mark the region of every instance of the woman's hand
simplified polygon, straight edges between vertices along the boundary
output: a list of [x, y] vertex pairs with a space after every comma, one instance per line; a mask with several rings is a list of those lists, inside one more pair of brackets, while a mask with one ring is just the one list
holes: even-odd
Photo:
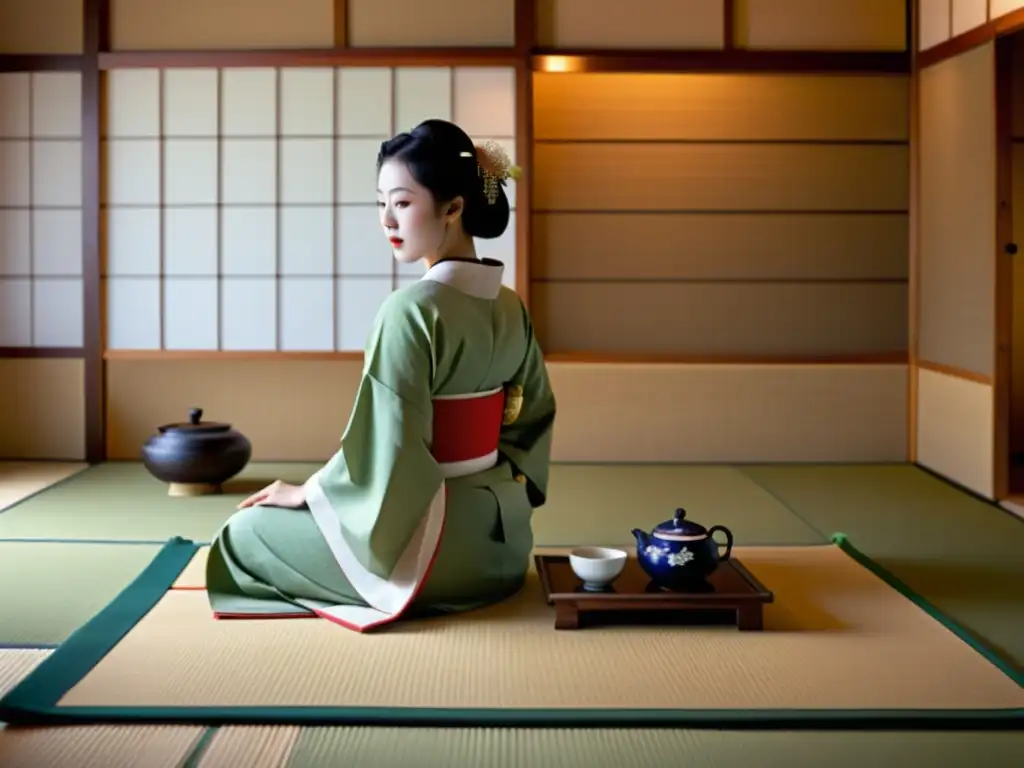
[[303, 507], [306, 503], [304, 487], [289, 484], [278, 480], [252, 495], [240, 503], [237, 508], [242, 509], [257, 505], [273, 506], [297, 509]]

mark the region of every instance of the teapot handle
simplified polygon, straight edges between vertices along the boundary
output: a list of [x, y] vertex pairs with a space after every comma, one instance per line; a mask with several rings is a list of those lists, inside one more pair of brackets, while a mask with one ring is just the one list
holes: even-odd
[[[729, 529], [721, 525], [715, 525], [710, 528], [708, 532], [708, 538], [714, 541], [713, 536], [716, 531], [720, 531], [724, 533], [726, 537], [725, 552], [719, 554], [720, 561], [727, 561], [730, 557], [733, 544], [733, 535]], [[718, 542], [714, 542], [719, 546], [722, 545]]]

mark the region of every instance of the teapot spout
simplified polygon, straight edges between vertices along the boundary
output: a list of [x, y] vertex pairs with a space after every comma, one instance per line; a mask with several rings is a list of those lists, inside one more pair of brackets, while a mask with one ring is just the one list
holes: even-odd
[[649, 538], [647, 533], [639, 529], [632, 529], [631, 532], [635, 539], [638, 547], [642, 549], [648, 545]]

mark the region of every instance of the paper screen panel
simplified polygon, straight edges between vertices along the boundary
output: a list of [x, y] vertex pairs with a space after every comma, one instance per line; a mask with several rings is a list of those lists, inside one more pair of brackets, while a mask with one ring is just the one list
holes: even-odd
[[83, 341], [81, 122], [80, 75], [74, 72], [0, 73], [0, 267], [0, 347], [82, 347]]
[[532, 304], [546, 349], [569, 352], [675, 355], [689, 358], [866, 355], [906, 350], [908, 214], [907, 78], [903, 76], [543, 74], [535, 80], [535, 208], [532, 238]]
[[[515, 147], [514, 71], [507, 68], [252, 68], [231, 69], [134, 69], [109, 72], [105, 121], [105, 207], [102, 227], [107, 287], [107, 344], [110, 349], [274, 351], [361, 351], [379, 303], [407, 277], [421, 277], [422, 266], [398, 267], [382, 234], [376, 208], [375, 162], [380, 143], [398, 130], [430, 117], [459, 120], [478, 140], [493, 139], [510, 149]], [[503, 237], [478, 243], [479, 253], [500, 258], [508, 265], [505, 283], [515, 285], [515, 216]]]
[[882, 50], [897, 51], [906, 49], [906, 4], [904, 0], [827, 0], [827, 4], [819, 0], [736, 0], [736, 27], [737, 41], [740, 45], [754, 49], [813, 50]]
[[[395, 131], [408, 131], [424, 119], [437, 118], [455, 121], [478, 144], [489, 140], [497, 143], [516, 161], [515, 123], [515, 71], [505, 67], [421, 67], [395, 69]], [[505, 189], [512, 210], [508, 226], [501, 237], [491, 240], [478, 239], [475, 244], [479, 256], [499, 259], [505, 264], [504, 285], [515, 288], [516, 244], [516, 183], [510, 181]], [[374, 210], [365, 214], [348, 212], [354, 218], [362, 215], [366, 220], [358, 227], [362, 240], [361, 248], [352, 247], [352, 262], [361, 253], [389, 252], [387, 244], [381, 240], [376, 214]], [[396, 287], [403, 287], [423, 275], [423, 264], [395, 263]]]
[[[107, 73], [104, 126], [104, 208], [101, 219], [102, 246], [105, 282], [106, 346], [115, 349], [159, 349], [162, 345], [162, 304], [161, 275], [163, 266], [164, 212], [161, 207], [166, 185], [170, 184], [179, 197], [187, 197], [187, 186], [175, 168], [164, 174], [164, 147], [161, 140], [162, 100], [161, 71], [156, 69], [116, 70]], [[205, 139], [216, 141], [217, 132], [215, 128]], [[196, 104], [197, 113], [201, 113], [202, 101]]]
[[534, 152], [536, 209], [547, 211], [679, 211], [759, 210], [764, 211], [906, 211], [908, 190], [908, 151], [906, 145], [720, 144], [666, 143], [605, 143], [538, 143]]
[[666, 140], [907, 141], [909, 78], [902, 76], [731, 74], [536, 74], [533, 79], [535, 140]]
[[920, 183], [919, 352], [921, 359], [989, 375], [993, 369], [994, 327], [992, 313], [995, 273], [995, 124], [993, 44], [989, 43], [922, 70], [920, 86]]
[[917, 371], [917, 461], [922, 465], [990, 499], [993, 493], [993, 395], [992, 386], [920, 368]]
[[113, 50], [265, 49], [272, 48], [328, 48], [334, 45], [334, 0], [110, 0], [110, 37]]
[[990, 10], [990, 18], [996, 19], [1002, 16], [1024, 8], [1024, 0], [989, 0]]
[[632, 280], [769, 281], [906, 280], [908, 268], [907, 262], [909, 222], [907, 214], [821, 214], [633, 213], [582, 213], [542, 213], [534, 215], [531, 277], [535, 280]]
[[990, 0], [952, 0], [951, 12], [951, 34], [955, 36], [965, 33], [986, 23], [988, 19], [988, 5]]
[[513, 47], [515, 33], [514, 0], [435, 0], [429, 3], [418, 0], [348, 0], [347, 33], [349, 46], [358, 47]]
[[907, 371], [904, 365], [728, 365], [556, 363], [550, 366], [553, 389], [559, 403], [559, 425], [552, 448], [552, 457], [560, 462], [613, 463], [905, 462], [907, 439]]
[[83, 460], [85, 456], [85, 434], [84, 361], [77, 359], [0, 359], [0, 418], [4, 426], [0, 431], [0, 457], [7, 459], [36, 460]]
[[724, 46], [725, 34], [724, 0], [633, 0], [629, 3], [618, 0], [537, 0], [538, 43], [543, 47], [570, 49], [719, 49]]
[[76, 54], [81, 52], [83, 36], [83, 0], [0, 0], [0, 54]]
[[712, 358], [717, 355], [740, 358], [846, 355], [867, 355], [907, 350], [907, 293], [904, 283], [874, 283], [668, 282], [664, 281], [594, 282], [537, 282], [532, 289], [531, 307], [544, 349], [550, 353], [573, 352], [632, 355], [676, 355]]
[[952, 0], [918, 0], [918, 50], [926, 50], [948, 40], [951, 36]]

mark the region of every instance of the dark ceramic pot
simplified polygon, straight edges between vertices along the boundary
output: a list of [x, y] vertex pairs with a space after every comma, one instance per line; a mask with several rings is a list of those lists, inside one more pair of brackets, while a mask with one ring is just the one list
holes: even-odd
[[202, 421], [203, 410], [198, 408], [190, 410], [188, 423], [164, 424], [142, 447], [142, 458], [147, 470], [159, 480], [178, 486], [209, 486], [218, 488], [223, 483], [238, 474], [249, 462], [252, 452], [251, 442], [229, 424]]
[[[733, 543], [733, 536], [730, 530], [720, 525], [713, 526], [709, 529], [685, 519], [686, 511], [680, 508], [676, 511], [673, 519], [659, 524], [649, 534], [637, 528], [632, 530], [636, 543], [637, 556], [639, 565], [658, 587], [675, 591], [685, 591], [706, 583], [707, 579], [718, 567], [720, 563], [729, 559]], [[713, 537], [718, 531], [726, 537], [725, 551], [720, 553], [720, 545]]]

